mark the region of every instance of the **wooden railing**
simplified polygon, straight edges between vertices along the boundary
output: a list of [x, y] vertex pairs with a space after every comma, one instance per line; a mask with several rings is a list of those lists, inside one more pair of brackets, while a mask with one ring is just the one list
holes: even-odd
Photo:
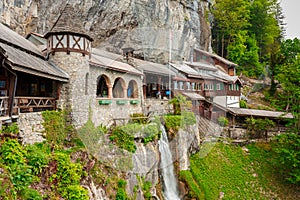
[[30, 112], [48, 110], [52, 110], [56, 108], [56, 99], [51, 97], [15, 97], [15, 107], [18, 107], [21, 113], [22, 112]]
[[6, 96], [4, 97], [0, 97], [0, 114], [1, 118], [3, 116], [7, 116], [8, 114], [8, 108], [9, 110], [8, 105], [8, 99], [10, 99]]

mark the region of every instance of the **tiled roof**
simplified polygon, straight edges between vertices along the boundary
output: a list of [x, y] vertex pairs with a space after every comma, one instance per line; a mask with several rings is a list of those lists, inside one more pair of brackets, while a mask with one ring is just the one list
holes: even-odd
[[137, 69], [126, 63], [124, 63], [117, 60], [120, 58], [120, 55], [115, 54], [101, 50], [93, 49], [90, 61], [90, 64], [93, 65], [105, 68], [111, 69], [117, 71], [123, 72], [140, 75], [143, 75], [143, 73]]
[[191, 99], [192, 100], [205, 100], [205, 98], [199, 94], [198, 94], [194, 92], [182, 92], [183, 95]]
[[157, 63], [155, 63], [147, 61], [136, 59], [134, 59], [135, 63], [136, 63], [138, 68], [142, 70], [143, 70], [143, 72], [161, 75], [169, 76], [174, 76], [177, 74], [173, 71], [171, 66], [170, 69], [168, 65], [164, 65]]
[[79, 17], [78, 13], [76, 13], [74, 9], [71, 5], [67, 3], [56, 21], [53, 26], [51, 30], [47, 33], [46, 32], [45, 38], [46, 38], [52, 33], [75, 33], [81, 35], [86, 36], [88, 39], [93, 40], [86, 32], [84, 27], [82, 18]]
[[179, 71], [187, 75], [188, 76], [194, 76], [201, 77], [198, 75], [200, 75], [196, 70], [183, 63], [180, 64], [170, 63], [171, 67], [172, 66]]
[[215, 66], [207, 63], [201, 62], [186, 62], [184, 63], [192, 67], [195, 67], [199, 69], [211, 70], [212, 71], [216, 71], [219, 69]]
[[0, 47], [4, 50], [8, 60], [12, 63], [12, 68], [17, 71], [21, 71], [27, 73], [39, 76], [61, 81], [68, 81], [68, 76], [63, 70], [58, 67], [48, 63], [43, 56], [36, 46], [26, 39], [2, 24], [0, 22]]
[[0, 24], [0, 42], [3, 43], [9, 44], [19, 48], [21, 48], [25, 51], [30, 52], [37, 55], [42, 56], [41, 52], [39, 50], [34, 44], [27, 40], [25, 38], [13, 31], [9, 28], [1, 23]]
[[262, 117], [279, 118], [293, 118], [292, 114], [288, 113], [274, 111], [260, 110], [254, 109], [236, 108], [227, 108], [229, 112], [233, 113], [234, 115], [243, 116], [253, 116]]
[[14, 70], [23, 72], [43, 77], [55, 80], [64, 81], [62, 82], [67, 82], [69, 77], [65, 72], [58, 67], [49, 63], [41, 58], [27, 53], [17, 48], [15, 48], [6, 44], [0, 43], [0, 46], [6, 51], [7, 59], [12, 63], [12, 67]]
[[218, 55], [213, 53], [208, 52], [203, 50], [198, 49], [194, 49], [197, 51], [207, 55], [211, 57], [215, 58], [228, 65], [233, 66], [238, 66], [238, 65]]

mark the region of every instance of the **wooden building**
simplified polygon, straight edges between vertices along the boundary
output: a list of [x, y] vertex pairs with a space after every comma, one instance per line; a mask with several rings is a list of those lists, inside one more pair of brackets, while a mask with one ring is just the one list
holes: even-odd
[[25, 112], [38, 111], [48, 109], [56, 109], [56, 101], [59, 96], [59, 89], [63, 83], [67, 82], [69, 77], [62, 69], [55, 65], [47, 62], [47, 61], [41, 52], [36, 46], [4, 25], [0, 23], [0, 62], [1, 60], [0, 69], [0, 96], [1, 121], [10, 120], [18, 117], [19, 112]]

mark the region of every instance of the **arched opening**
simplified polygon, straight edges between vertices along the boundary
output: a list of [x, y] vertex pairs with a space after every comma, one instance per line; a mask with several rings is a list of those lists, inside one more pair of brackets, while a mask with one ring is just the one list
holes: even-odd
[[97, 85], [97, 91], [96, 93], [97, 97], [102, 97], [106, 98], [110, 97], [109, 92], [108, 86], [110, 85], [109, 78], [107, 76], [103, 75], [102, 74], [99, 78], [98, 76]]
[[123, 79], [121, 78], [116, 78], [114, 82], [113, 89], [113, 97], [116, 98], [124, 98], [125, 95], [124, 94], [125, 83]]
[[131, 80], [128, 85], [127, 92], [127, 97], [130, 98], [138, 98], [138, 87], [136, 81], [132, 80]]

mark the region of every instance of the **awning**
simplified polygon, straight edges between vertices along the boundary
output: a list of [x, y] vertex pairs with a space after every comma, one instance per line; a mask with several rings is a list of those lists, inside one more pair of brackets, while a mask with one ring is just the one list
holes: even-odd
[[192, 100], [204, 100], [206, 99], [202, 96], [196, 93], [192, 92], [182, 92], [182, 96], [183, 95], [187, 97]]

